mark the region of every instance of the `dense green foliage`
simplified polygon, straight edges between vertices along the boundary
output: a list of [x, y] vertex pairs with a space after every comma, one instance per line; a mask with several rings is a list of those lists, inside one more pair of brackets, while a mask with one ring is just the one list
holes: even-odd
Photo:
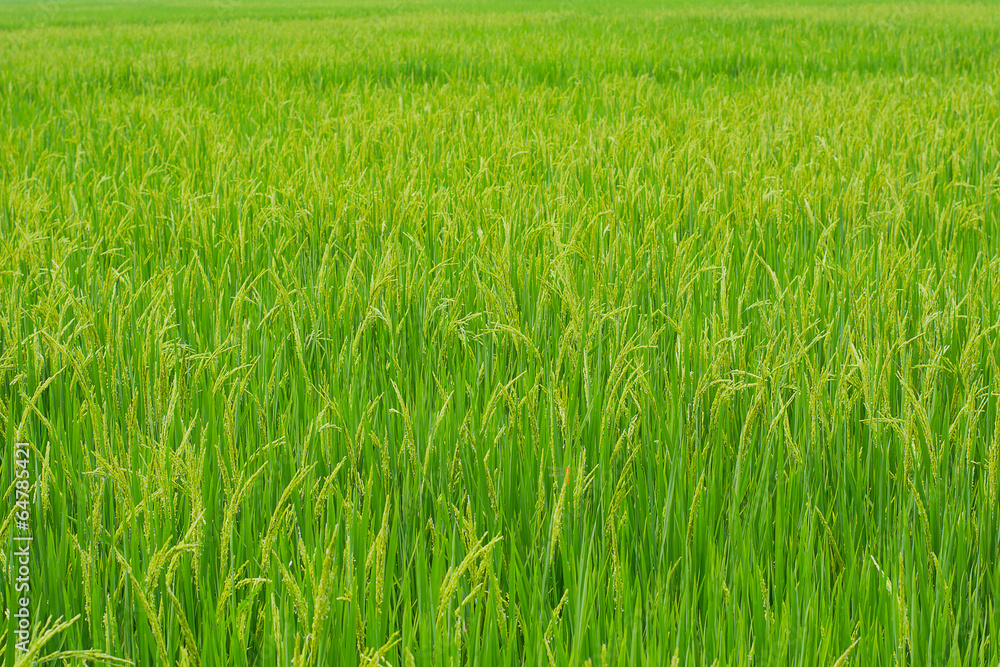
[[[990, 5], [671, 7], [551, 3], [542, 7], [398, 3], [374, 9], [223, 3], [213, 8], [13, 4], [2, 6], [0, 40], [0, 424], [7, 448], [24, 439], [33, 445], [33, 654], [77, 664], [110, 655], [137, 664], [268, 665], [775, 664], [984, 665], [1000, 660], [998, 457], [1000, 446], [1000, 14]], [[0, 567], [11, 573], [12, 465], [4, 458]]]

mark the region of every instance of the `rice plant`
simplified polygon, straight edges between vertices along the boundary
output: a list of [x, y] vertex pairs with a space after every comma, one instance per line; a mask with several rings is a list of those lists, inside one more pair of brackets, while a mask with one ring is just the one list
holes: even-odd
[[[0, 428], [5, 432], [0, 525], [4, 664], [213, 665], [986, 665], [1000, 662], [998, 460], [1000, 456], [1000, 14], [994, 4], [628, 2], [439, 0], [384, 2], [24, 2], [0, 4]], [[20, 443], [28, 443], [31, 523], [19, 519]], [[30, 533], [30, 591], [18, 591], [20, 537]], [[15, 613], [26, 597], [31, 636], [21, 644]]]

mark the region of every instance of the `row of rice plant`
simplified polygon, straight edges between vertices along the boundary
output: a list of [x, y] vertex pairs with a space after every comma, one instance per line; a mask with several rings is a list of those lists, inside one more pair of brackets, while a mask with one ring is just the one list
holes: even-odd
[[[29, 654], [15, 653], [9, 627], [0, 637], [13, 663], [239, 665], [995, 664], [1000, 657], [998, 464], [1000, 389], [1000, 15], [989, 5], [712, 7], [607, 6], [584, 2], [512, 7], [473, 3], [317, 10], [301, 19], [276, 5], [246, 4], [231, 21], [202, 9], [124, 8], [118, 19], [103, 6], [30, 27], [8, 6], [0, 47], [0, 430], [33, 447], [33, 638]], [[5, 456], [0, 541], [11, 545], [14, 470]], [[12, 572], [11, 549], [3, 549], [0, 568]], [[9, 577], [1, 603], [14, 606]]]

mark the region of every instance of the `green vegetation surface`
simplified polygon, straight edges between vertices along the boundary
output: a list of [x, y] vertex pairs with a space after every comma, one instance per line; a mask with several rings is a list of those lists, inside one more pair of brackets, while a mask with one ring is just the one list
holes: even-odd
[[[1000, 659], [1000, 491], [1000, 9], [992, 3], [854, 4], [499, 2], [246, 3], [0, 2], [0, 429], [5, 433], [0, 530], [3, 608], [15, 610], [16, 537], [31, 532], [31, 651], [15, 651], [13, 614], [0, 631], [6, 664], [265, 665], [996, 665]], [[16, 519], [15, 442], [30, 443], [31, 527]]]

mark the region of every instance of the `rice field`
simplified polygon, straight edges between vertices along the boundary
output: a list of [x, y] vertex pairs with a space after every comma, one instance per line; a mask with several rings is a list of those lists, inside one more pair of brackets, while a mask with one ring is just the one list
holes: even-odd
[[797, 2], [398, 0], [172, 2], [0, 2], [0, 428], [5, 433], [0, 530], [5, 665], [709, 665], [997, 665], [1000, 661], [1000, 490], [1000, 8], [995, 4]]

